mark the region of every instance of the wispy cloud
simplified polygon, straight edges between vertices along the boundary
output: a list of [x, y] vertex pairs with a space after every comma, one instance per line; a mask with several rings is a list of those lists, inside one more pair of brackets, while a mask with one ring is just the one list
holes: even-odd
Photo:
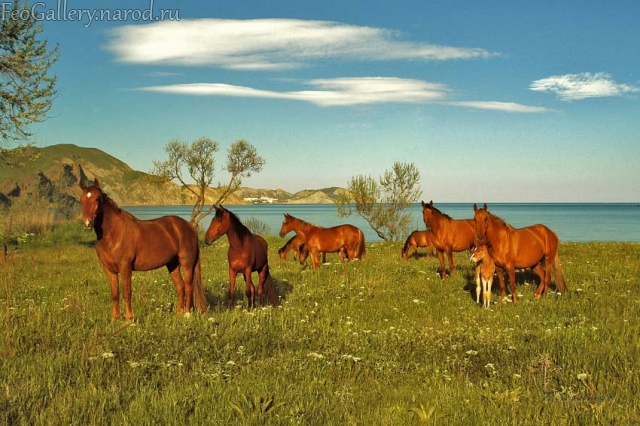
[[384, 77], [365, 77], [357, 78], [317, 79], [305, 82], [312, 90], [279, 92], [248, 87], [216, 83], [203, 83], [181, 84], [143, 87], [138, 90], [185, 95], [220, 96], [266, 98], [305, 101], [322, 106], [342, 106], [364, 104], [389, 103], [412, 103], [435, 102], [443, 99], [450, 93], [450, 89], [445, 85], [418, 80]]
[[112, 31], [107, 48], [114, 53], [119, 61], [143, 64], [190, 65], [207, 65], [240, 70], [272, 70], [296, 68], [321, 59], [338, 59], [366, 61], [409, 60], [435, 61], [486, 58], [498, 55], [484, 49], [444, 46], [401, 40], [401, 34], [387, 29], [350, 25], [335, 22], [286, 19], [229, 20], [217, 19], [198, 19], [194, 20], [164, 21], [150, 24], [121, 26]]
[[385, 77], [361, 77], [355, 78], [316, 79], [303, 82], [311, 90], [289, 91], [280, 92], [249, 87], [217, 83], [193, 83], [142, 87], [137, 90], [180, 95], [242, 97], [277, 99], [303, 101], [326, 107], [388, 103], [440, 103], [454, 106], [517, 113], [542, 113], [554, 111], [546, 108], [507, 102], [464, 101], [454, 102], [446, 101], [453, 91], [447, 85], [420, 80]]
[[542, 113], [553, 112], [553, 110], [544, 107], [532, 106], [509, 102], [489, 101], [462, 101], [458, 102], [450, 102], [449, 104], [451, 105], [477, 109], [500, 111], [514, 113]]
[[555, 93], [562, 100], [569, 101], [589, 98], [600, 97], [620, 96], [627, 93], [635, 93], [640, 92], [640, 87], [636, 87], [624, 84], [616, 83], [608, 73], [590, 73], [586, 72], [578, 74], [569, 74], [549, 77], [532, 82], [530, 86], [531, 90], [535, 91]]

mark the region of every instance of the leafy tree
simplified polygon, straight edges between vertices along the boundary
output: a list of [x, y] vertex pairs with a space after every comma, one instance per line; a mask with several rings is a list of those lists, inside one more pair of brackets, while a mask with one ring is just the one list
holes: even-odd
[[412, 215], [405, 211], [413, 203], [419, 200], [422, 192], [419, 187], [420, 174], [413, 163], [405, 163], [395, 162], [390, 170], [386, 170], [384, 174], [377, 181], [371, 176], [359, 175], [352, 177], [347, 186], [348, 191], [339, 196], [336, 202], [339, 216], [347, 216], [355, 214], [363, 217], [380, 238], [386, 240], [397, 241], [405, 237], [411, 230]]
[[50, 69], [58, 58], [58, 45], [49, 51], [46, 41], [38, 39], [44, 25], [32, 15], [27, 1], [21, 7], [18, 0], [14, 0], [13, 5], [10, 9], [9, 4], [3, 4], [0, 22], [0, 136], [5, 143], [22, 139], [27, 139], [33, 135], [27, 130], [30, 124], [44, 121], [49, 110], [56, 92], [55, 87], [56, 77], [48, 75]]
[[[152, 173], [163, 177], [168, 180], [178, 180], [183, 187], [194, 195], [196, 200], [190, 218], [191, 223], [197, 226], [201, 220], [210, 214], [216, 204], [221, 204], [233, 193], [241, 187], [243, 178], [249, 178], [253, 172], [260, 172], [266, 161], [258, 155], [256, 148], [244, 140], [238, 140], [231, 145], [227, 153], [227, 161], [224, 169], [230, 173], [230, 179], [227, 185], [219, 185], [218, 188], [222, 190], [218, 198], [212, 205], [205, 209], [205, 197], [206, 191], [212, 184], [215, 172], [215, 161], [214, 154], [219, 151], [218, 143], [206, 137], [202, 137], [190, 144], [176, 140], [171, 141], [163, 148], [168, 157], [165, 161], [153, 160], [154, 168]], [[196, 185], [188, 185], [183, 172], [185, 168], [190, 178], [194, 181]]]

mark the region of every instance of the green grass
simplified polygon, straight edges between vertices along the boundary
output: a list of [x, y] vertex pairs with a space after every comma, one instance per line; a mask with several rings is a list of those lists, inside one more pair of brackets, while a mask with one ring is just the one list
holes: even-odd
[[471, 269], [464, 252], [457, 255], [458, 274], [442, 282], [437, 275], [437, 260], [431, 256], [403, 261], [400, 257], [401, 243], [370, 245], [364, 261], [338, 265], [336, 255], [328, 255], [329, 263], [316, 272], [289, 260], [282, 263], [275, 252], [286, 240], [269, 237], [271, 270], [284, 299], [281, 308], [260, 308], [247, 313], [240, 277], [236, 297], [239, 307], [228, 311], [224, 305], [228, 288], [225, 239], [203, 249], [203, 276], [213, 309], [208, 315], [175, 316], [176, 293], [166, 271], [137, 272], [133, 282], [133, 307], [137, 320], [132, 324], [110, 321], [111, 309], [107, 281], [93, 247], [94, 233], [76, 233], [66, 228], [10, 248], [6, 264], [0, 261], [0, 422], [6, 424], [330, 424], [387, 425], [422, 424], [631, 424], [640, 422], [639, 315], [640, 245], [611, 243], [561, 244], [560, 252], [570, 291], [536, 300], [530, 274], [519, 274], [520, 303], [495, 304], [490, 311], [477, 306], [470, 281]]

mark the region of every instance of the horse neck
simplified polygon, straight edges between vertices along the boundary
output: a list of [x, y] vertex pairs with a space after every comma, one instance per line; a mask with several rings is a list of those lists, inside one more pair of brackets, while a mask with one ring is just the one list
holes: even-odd
[[437, 233], [443, 223], [447, 223], [451, 221], [452, 219], [436, 210], [433, 210], [432, 214], [431, 227], [430, 227], [433, 233]]
[[239, 220], [230, 217], [230, 221], [231, 221], [229, 229], [226, 233], [230, 246], [241, 246], [244, 242], [248, 236], [252, 235], [249, 229], [244, 226]]
[[123, 218], [123, 210], [118, 207], [115, 203], [105, 195], [103, 195], [101, 211], [96, 220], [94, 227], [98, 240], [114, 235], [118, 237], [122, 230]]
[[294, 224], [292, 228], [296, 233], [300, 235], [304, 238], [306, 238], [306, 236], [313, 228], [317, 228], [317, 226], [312, 224], [296, 218], [294, 222]]

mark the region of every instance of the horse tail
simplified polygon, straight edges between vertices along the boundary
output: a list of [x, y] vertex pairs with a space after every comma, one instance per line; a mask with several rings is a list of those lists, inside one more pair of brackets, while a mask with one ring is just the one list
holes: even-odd
[[204, 288], [203, 284], [201, 263], [199, 253], [198, 255], [198, 259], [194, 268], [193, 279], [192, 286], [193, 284], [193, 292], [194, 306], [199, 312], [208, 313], [209, 307]]
[[279, 306], [279, 298], [277, 293], [275, 284], [272, 279], [269, 270], [267, 270], [266, 278], [264, 284], [264, 290], [269, 300], [273, 307]]
[[410, 243], [412, 239], [413, 234], [411, 234], [406, 240], [402, 250], [402, 258], [406, 260], [407, 258], [408, 260], [408, 254]]
[[555, 272], [555, 279], [556, 289], [561, 292], [567, 291], [567, 286], [564, 274], [560, 262], [558, 253], [556, 253], [553, 263], [553, 268]]
[[365, 239], [362, 230], [358, 229], [359, 234], [358, 239], [358, 241], [356, 247], [356, 258], [362, 260], [366, 253]]

